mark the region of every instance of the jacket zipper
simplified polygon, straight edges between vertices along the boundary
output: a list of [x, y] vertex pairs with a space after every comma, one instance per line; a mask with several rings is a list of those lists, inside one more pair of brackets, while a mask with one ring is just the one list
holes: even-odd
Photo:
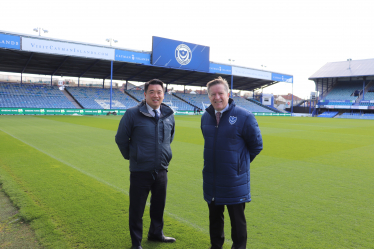
[[213, 187], [213, 194], [212, 201], [215, 201], [216, 185], [216, 155], [215, 157], [216, 151], [216, 144], [218, 129], [218, 124], [214, 127], [216, 128], [215, 131], [214, 141], [213, 150], [213, 164], [214, 170]]

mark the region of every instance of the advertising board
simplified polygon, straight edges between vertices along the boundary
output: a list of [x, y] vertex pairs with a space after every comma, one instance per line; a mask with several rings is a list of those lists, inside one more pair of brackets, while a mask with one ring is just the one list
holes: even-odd
[[40, 39], [37, 39], [22, 37], [22, 50], [34, 52], [46, 53], [53, 54], [73, 56], [92, 58], [99, 59], [110, 60], [114, 60], [114, 56], [115, 52], [114, 49], [84, 45], [72, 43], [52, 41]]
[[272, 80], [275, 81], [290, 83], [293, 83], [293, 76], [280, 74], [274, 73], [272, 73]]
[[227, 74], [230, 75], [232, 74], [232, 67], [228, 65], [218, 64], [214, 63], [210, 63], [209, 70], [210, 73]]
[[271, 80], [271, 76], [272, 77], [270, 72], [267, 72], [253, 69], [238, 67], [232, 66], [232, 73], [233, 75], [247, 77], [260, 79]]
[[210, 49], [208, 46], [204, 46], [185, 42], [181, 41], [174, 40], [153, 36], [152, 47], [152, 64], [160, 66], [167, 67], [193, 70], [205, 72], [209, 72], [209, 57]]
[[5, 34], [0, 34], [0, 48], [13, 49], [20, 50], [20, 37], [18, 36], [9, 35]]
[[146, 65], [150, 65], [151, 63], [151, 54], [145, 53], [135, 52], [131, 51], [121, 50], [116, 49], [115, 52], [115, 60], [117, 61], [121, 61], [134, 63], [138, 63]]

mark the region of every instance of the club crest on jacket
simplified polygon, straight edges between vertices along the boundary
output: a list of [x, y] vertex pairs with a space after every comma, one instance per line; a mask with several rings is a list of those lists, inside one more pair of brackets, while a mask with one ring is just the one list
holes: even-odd
[[231, 125], [235, 124], [236, 120], [237, 122], [237, 117], [231, 116], [229, 118], [229, 122]]

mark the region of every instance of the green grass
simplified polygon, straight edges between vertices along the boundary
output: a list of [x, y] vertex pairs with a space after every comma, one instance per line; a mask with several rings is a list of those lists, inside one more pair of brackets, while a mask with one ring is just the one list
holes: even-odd
[[[374, 248], [374, 216], [372, 209], [374, 205], [374, 153], [374, 121], [312, 118], [270, 117], [257, 117], [264, 140], [264, 149], [251, 165], [251, 176], [252, 202], [245, 207], [248, 226], [248, 248]], [[131, 244], [128, 229], [128, 200], [129, 178], [128, 162], [121, 157], [114, 140], [120, 117], [24, 116], [0, 116], [0, 180], [3, 184], [3, 188], [20, 210], [20, 215], [31, 224], [43, 245], [55, 248], [129, 248]], [[176, 116], [176, 136], [172, 145], [173, 155], [168, 174], [169, 178], [164, 231], [167, 236], [174, 236], [178, 241], [174, 244], [161, 245], [163, 248], [209, 248], [208, 211], [202, 192], [203, 140], [200, 129], [200, 116]], [[230, 248], [230, 222], [226, 212], [225, 218], [226, 248]], [[147, 207], [144, 217], [144, 239], [149, 228], [149, 216]], [[143, 241], [143, 248], [160, 248], [160, 244]]]

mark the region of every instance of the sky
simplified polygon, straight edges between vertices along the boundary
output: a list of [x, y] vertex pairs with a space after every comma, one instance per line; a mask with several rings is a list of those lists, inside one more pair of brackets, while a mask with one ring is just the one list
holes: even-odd
[[[293, 93], [305, 99], [315, 88], [315, 83], [307, 79], [327, 62], [366, 59], [374, 58], [374, 36], [373, 32], [374, 16], [372, 12], [374, 5], [374, 0], [357, 0], [353, 1], [341, 0], [260, 0], [232, 0], [228, 1], [192, 0], [187, 1], [169, 0], [96, 1], [74, 0], [54, 1], [32, 0], [20, 0], [16, 1], [1, 1], [0, 30], [33, 35], [38, 35], [32, 30], [39, 26], [49, 31], [41, 36], [104, 45], [110, 45], [104, 40], [111, 38], [118, 40], [114, 47], [152, 51], [152, 36], [156, 36], [209, 46], [210, 50], [210, 61], [230, 64], [229, 59], [235, 60], [233, 65], [262, 69], [294, 76]], [[292, 93], [292, 84], [280, 83], [264, 89], [264, 93], [283, 94]]]

